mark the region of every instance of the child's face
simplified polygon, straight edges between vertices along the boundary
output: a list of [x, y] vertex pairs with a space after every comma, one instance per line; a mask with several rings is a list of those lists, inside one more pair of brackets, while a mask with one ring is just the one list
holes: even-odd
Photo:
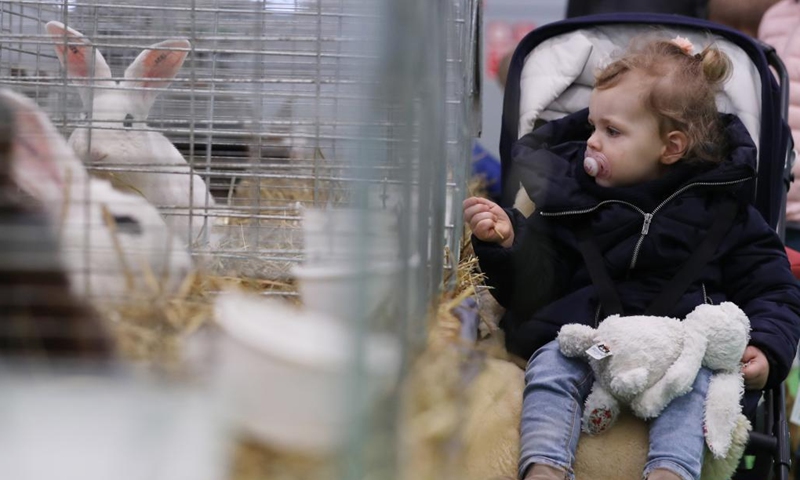
[[635, 73], [628, 72], [614, 87], [602, 90], [593, 90], [590, 98], [589, 109], [589, 121], [594, 127], [594, 132], [587, 142], [587, 155], [602, 159], [604, 171], [595, 177], [597, 183], [602, 186], [613, 187], [627, 186], [655, 179], [661, 175], [665, 165], [662, 161], [666, 151], [666, 145], [660, 135], [656, 117], [645, 108], [643, 100], [647, 83]]

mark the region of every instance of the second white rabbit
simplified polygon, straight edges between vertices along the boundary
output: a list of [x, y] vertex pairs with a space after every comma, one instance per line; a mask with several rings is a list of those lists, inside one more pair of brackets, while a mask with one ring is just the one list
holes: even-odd
[[125, 71], [124, 78], [118, 81], [113, 80], [110, 68], [101, 54], [84, 35], [56, 21], [46, 23], [46, 30], [52, 37], [57, 55], [69, 77], [77, 87], [85, 108], [91, 115], [91, 126], [76, 128], [69, 139], [70, 146], [86, 162], [131, 167], [114, 175], [117, 181], [139, 192], [151, 203], [159, 208], [167, 223], [178, 237], [187, 244], [203, 243], [207, 237], [212, 245], [220, 241], [220, 235], [213, 227], [219, 223], [213, 215], [215, 202], [206, 184], [199, 175], [191, 173], [188, 163], [175, 146], [161, 133], [146, 127], [145, 122], [152, 106], [161, 90], [167, 87], [180, 69], [192, 45], [186, 39], [171, 39], [152, 45], [141, 52]]

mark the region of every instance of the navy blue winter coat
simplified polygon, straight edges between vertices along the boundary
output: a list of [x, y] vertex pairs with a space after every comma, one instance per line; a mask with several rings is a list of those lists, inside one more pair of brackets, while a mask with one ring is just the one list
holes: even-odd
[[496, 300], [508, 309], [500, 325], [505, 329], [507, 349], [524, 358], [555, 338], [560, 327], [568, 323], [598, 324], [605, 316], [576, 243], [575, 225], [591, 222], [591, 231], [627, 315], [642, 314], [705, 237], [721, 204], [734, 196], [744, 202], [732, 226], [716, 253], [668, 315], [682, 319], [700, 303], [733, 301], [749, 316], [752, 327], [751, 342], [765, 353], [770, 363], [769, 387], [779, 384], [788, 375], [800, 336], [800, 285], [793, 277], [780, 239], [746, 200], [752, 196], [756, 150], [743, 124], [735, 116], [721, 115], [727, 138], [727, 159], [720, 163], [680, 161], [661, 178], [634, 186], [614, 188], [599, 187], [582, 167], [586, 141], [591, 133], [586, 109], [545, 125], [520, 139], [513, 149], [514, 168], [509, 181], [522, 183], [537, 208], [528, 220], [515, 210], [509, 210], [515, 233], [514, 244], [508, 249], [473, 238], [476, 253]]

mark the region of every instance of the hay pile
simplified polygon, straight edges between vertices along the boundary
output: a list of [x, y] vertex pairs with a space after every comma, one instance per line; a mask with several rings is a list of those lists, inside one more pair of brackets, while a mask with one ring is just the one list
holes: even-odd
[[322, 456], [306, 455], [293, 452], [283, 452], [271, 448], [251, 439], [241, 439], [237, 444], [233, 455], [230, 476], [230, 480], [283, 480], [330, 479], [337, 478], [335, 459], [329, 456]]
[[[231, 193], [228, 203], [235, 206], [241, 204], [247, 205], [276, 204], [287, 204], [298, 202], [305, 204], [321, 205], [328, 204], [340, 204], [346, 202], [349, 198], [349, 191], [342, 182], [334, 180], [315, 179], [313, 173], [310, 168], [306, 175], [300, 174], [287, 175], [286, 172], [277, 171], [265, 172], [274, 175], [260, 178], [245, 178], [241, 180]], [[337, 176], [330, 172], [327, 177], [333, 178]], [[321, 160], [325, 160], [321, 153], [317, 154]]]
[[[132, 292], [123, 304], [116, 302], [100, 306], [101, 313], [109, 320], [123, 358], [160, 366], [174, 366], [180, 362], [182, 345], [186, 339], [212, 319], [214, 297], [219, 292], [233, 288], [252, 292], [276, 294], [297, 302], [295, 285], [290, 268], [301, 260], [303, 250], [299, 206], [346, 202], [347, 193], [339, 182], [315, 180], [311, 174], [290, 179], [285, 172], [266, 171], [276, 177], [242, 179], [230, 192], [226, 207], [220, 207], [223, 226], [214, 227], [224, 229], [225, 239], [211, 251], [202, 247], [194, 250], [199, 253], [198, 270], [187, 277], [178, 292], [169, 296], [161, 294], [158, 288]], [[118, 188], [140, 194], [111, 172], [93, 172], [96, 176], [108, 179]], [[318, 149], [313, 160], [325, 161], [324, 155]]]
[[[293, 176], [288, 176], [286, 171], [275, 170], [264, 172], [275, 176], [255, 178], [250, 177], [242, 179], [229, 193], [224, 221], [225, 239], [221, 244], [214, 247], [214, 254], [205, 267], [211, 272], [227, 275], [234, 274], [252, 278], [291, 279], [291, 267], [301, 260], [303, 248], [300, 216], [302, 206], [341, 205], [348, 201], [349, 194], [343, 183], [333, 180], [316, 179], [310, 170], [307, 175], [292, 171]], [[325, 160], [320, 151], [318, 157]]]
[[298, 301], [294, 293], [296, 289], [294, 283], [242, 277], [230, 277], [194, 272], [188, 276], [175, 294], [167, 295], [141, 291], [133, 291], [125, 303], [101, 304], [97, 308], [108, 322], [120, 355], [123, 359], [170, 370], [180, 367], [184, 341], [213, 319], [213, 301], [218, 292], [234, 288], [259, 293], [269, 293], [283, 296], [293, 301]]
[[[406, 383], [404, 395], [405, 403], [402, 426], [402, 445], [408, 457], [401, 478], [409, 480], [448, 478], [477, 478], [485, 472], [475, 472], [470, 459], [477, 459], [485, 464], [487, 474], [497, 473], [491, 462], [485, 462], [486, 457], [496, 458], [498, 462], [516, 461], [517, 452], [509, 448], [498, 451], [473, 451], [468, 447], [477, 443], [468, 440], [480, 429], [479, 417], [494, 415], [491, 409], [499, 408], [499, 412], [514, 411], [515, 407], [502, 409], [503, 398], [489, 398], [480, 394], [483, 390], [504, 391], [484, 384], [492, 381], [493, 375], [480, 375], [488, 369], [500, 373], [499, 378], [521, 375], [522, 371], [505, 359], [507, 355], [496, 327], [496, 319], [490, 318], [492, 310], [481, 304], [491, 302], [483, 286], [483, 275], [477, 271], [477, 259], [472, 251], [467, 232], [461, 242], [461, 260], [456, 271], [456, 289], [443, 295], [438, 310], [431, 320], [428, 347], [414, 363]], [[460, 336], [461, 322], [453, 310], [469, 297], [477, 299], [481, 325], [481, 342], [477, 345], [465, 343]], [[510, 390], [504, 398], [522, 398]], [[510, 388], [518, 388], [521, 382], [511, 382]], [[498, 405], [485, 404], [488, 400]]]

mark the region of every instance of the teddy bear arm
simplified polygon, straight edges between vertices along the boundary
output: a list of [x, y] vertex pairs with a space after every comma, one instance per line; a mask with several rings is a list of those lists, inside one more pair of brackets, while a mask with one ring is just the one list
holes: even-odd
[[567, 324], [562, 326], [558, 334], [557, 338], [560, 350], [563, 355], [569, 357], [576, 357], [587, 358], [586, 352], [594, 343], [595, 329], [586, 325], [580, 324]]
[[610, 380], [609, 385], [610, 390], [619, 397], [628, 398], [632, 395], [637, 394], [643, 391], [647, 385], [648, 379], [648, 369], [644, 367], [638, 367], [619, 373]]

